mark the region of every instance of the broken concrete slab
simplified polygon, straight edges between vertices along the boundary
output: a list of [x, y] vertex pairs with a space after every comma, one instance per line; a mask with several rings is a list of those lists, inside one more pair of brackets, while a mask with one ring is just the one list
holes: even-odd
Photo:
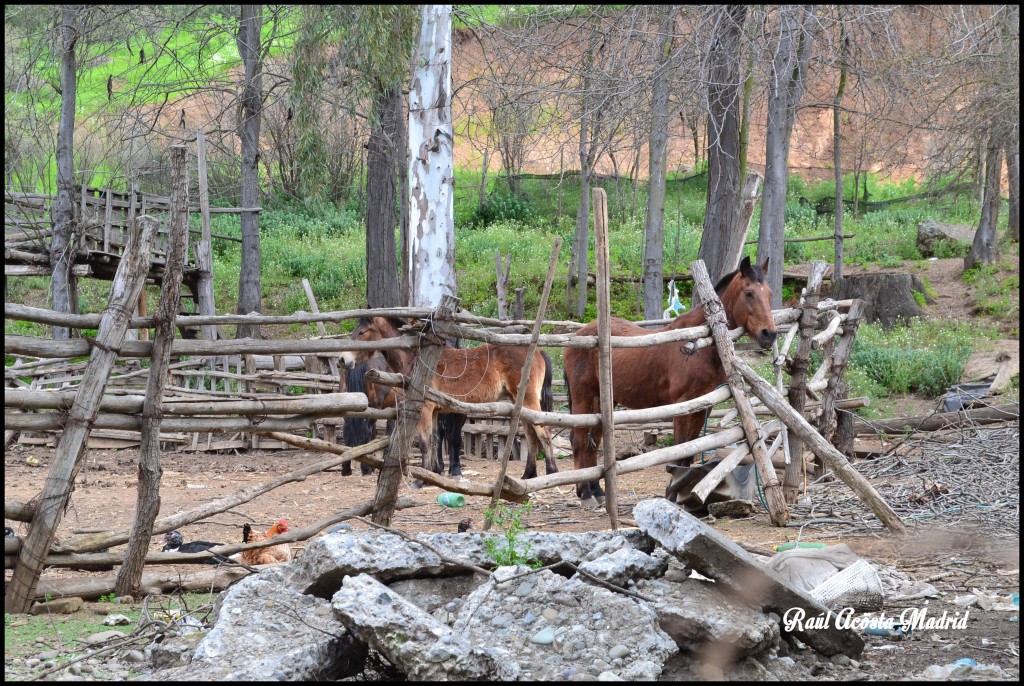
[[664, 498], [655, 498], [639, 502], [634, 508], [633, 516], [640, 528], [665, 548], [701, 574], [715, 580], [731, 593], [752, 605], [761, 606], [776, 613], [785, 620], [787, 616], [802, 617], [807, 629], [801, 624], [793, 624], [793, 634], [809, 646], [829, 657], [841, 653], [856, 658], [863, 652], [864, 642], [855, 632], [837, 627], [837, 617], [829, 610], [806, 594], [796, 589], [765, 568], [738, 545]]
[[627, 680], [656, 679], [661, 673], [663, 665], [678, 649], [670, 637], [659, 628], [657, 614], [646, 603], [583, 581], [577, 575], [569, 580], [547, 569], [515, 579], [530, 570], [525, 567], [499, 567], [489, 580], [467, 598], [452, 628], [484, 645], [504, 647], [521, 669], [519, 678], [539, 681], [589, 679], [608, 673]]
[[631, 580], [657, 578], [663, 576], [668, 567], [667, 559], [654, 557], [643, 552], [632, 548], [621, 548], [612, 552], [582, 563], [578, 568], [604, 581], [623, 587]]
[[366, 647], [350, 635], [334, 615], [328, 602], [313, 596], [300, 594], [283, 586], [283, 569], [271, 568], [244, 579], [219, 596], [215, 607], [216, 621], [213, 627], [199, 642], [185, 665], [153, 674], [149, 678], [164, 680], [305, 680], [336, 679], [355, 674], [362, 670], [366, 654]]
[[755, 504], [748, 500], [728, 500], [728, 501], [708, 503], [708, 512], [714, 517], [730, 517], [741, 518], [751, 516], [755, 510]]
[[466, 636], [453, 631], [403, 597], [366, 574], [344, 577], [342, 586], [334, 595], [331, 602], [335, 615], [349, 631], [382, 655], [412, 680], [460, 680], [515, 679], [517, 675], [509, 663], [471, 645]]
[[[381, 581], [467, 574], [465, 566], [444, 561], [428, 548], [416, 545], [396, 535], [374, 531], [351, 531], [334, 533], [314, 539], [307, 547], [301, 559], [289, 565], [286, 571], [285, 586], [301, 593], [309, 593], [328, 599], [340, 588], [345, 575], [371, 574]], [[516, 539], [529, 549], [529, 553], [546, 565], [562, 560], [578, 565], [586, 561], [621, 548], [630, 547], [649, 553], [654, 550], [654, 542], [637, 529], [612, 532], [563, 533], [523, 532]], [[418, 536], [450, 559], [489, 569], [494, 568], [494, 561], [486, 553], [485, 539], [499, 534], [463, 533], [442, 533]]]
[[660, 627], [671, 636], [682, 650], [699, 651], [705, 654], [714, 653], [725, 665], [778, 646], [780, 638], [779, 624], [764, 614], [722, 594], [715, 584], [694, 579], [689, 579], [682, 583], [674, 583], [661, 580], [641, 580], [633, 587], [635, 591], [656, 601], [654, 607], [659, 617]]
[[454, 601], [459, 600], [473, 591], [484, 582], [482, 575], [459, 575], [461, 576], [409, 579], [396, 581], [386, 584], [389, 588], [412, 602], [425, 612], [432, 613]]

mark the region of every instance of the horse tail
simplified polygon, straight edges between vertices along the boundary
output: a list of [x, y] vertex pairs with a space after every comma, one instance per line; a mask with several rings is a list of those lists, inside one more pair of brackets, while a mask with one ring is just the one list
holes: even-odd
[[552, 390], [552, 364], [548, 354], [542, 350], [540, 351], [545, 363], [545, 371], [540, 402], [542, 410], [546, 412], [553, 412], [554, 400]]
[[[343, 421], [342, 440], [343, 444], [350, 447], [363, 445], [372, 439], [376, 421], [370, 419], [347, 417]], [[348, 371], [346, 379], [348, 392], [357, 393], [366, 393], [366, 382], [365, 375], [369, 364], [364, 361]]]

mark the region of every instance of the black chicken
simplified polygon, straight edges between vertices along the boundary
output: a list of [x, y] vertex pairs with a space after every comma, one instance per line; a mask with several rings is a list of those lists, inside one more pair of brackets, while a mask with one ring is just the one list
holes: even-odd
[[471, 520], [467, 518], [460, 521], [458, 525], [458, 533], [464, 533], [470, 529], [475, 528]]
[[[165, 534], [162, 540], [163, 543], [162, 552], [183, 553], [195, 553], [202, 552], [224, 544], [205, 541], [193, 541], [185, 544], [183, 536], [179, 531], [172, 531]], [[201, 561], [208, 564], [217, 564], [229, 560], [222, 556], [217, 556]]]

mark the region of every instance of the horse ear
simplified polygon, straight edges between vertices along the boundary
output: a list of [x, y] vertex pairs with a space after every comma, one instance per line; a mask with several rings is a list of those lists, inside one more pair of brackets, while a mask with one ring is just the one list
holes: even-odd
[[751, 271], [751, 265], [749, 256], [745, 256], [740, 264], [739, 270], [742, 275], [748, 278], [753, 278]]
[[766, 257], [765, 261], [764, 262], [760, 267], [761, 271], [767, 275], [769, 263], [769, 257]]

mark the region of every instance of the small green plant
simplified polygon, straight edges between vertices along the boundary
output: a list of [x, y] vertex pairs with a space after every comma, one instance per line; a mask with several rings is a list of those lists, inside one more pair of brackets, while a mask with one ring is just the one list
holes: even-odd
[[513, 193], [503, 194], [490, 195], [477, 209], [473, 218], [474, 224], [481, 224], [485, 226], [497, 221], [514, 220], [527, 223], [534, 217], [535, 212], [530, 202]]
[[99, 597], [98, 601], [104, 603], [111, 603], [115, 602], [116, 597], [114, 593], [110, 591], [110, 593], [103, 595]]
[[517, 538], [525, 529], [523, 519], [532, 511], [532, 503], [527, 502], [515, 508], [498, 501], [494, 507], [484, 511], [486, 519], [501, 530], [503, 536], [487, 537], [484, 542], [486, 555], [498, 566], [526, 565], [533, 569], [539, 568], [543, 564], [533, 556], [532, 546]]

